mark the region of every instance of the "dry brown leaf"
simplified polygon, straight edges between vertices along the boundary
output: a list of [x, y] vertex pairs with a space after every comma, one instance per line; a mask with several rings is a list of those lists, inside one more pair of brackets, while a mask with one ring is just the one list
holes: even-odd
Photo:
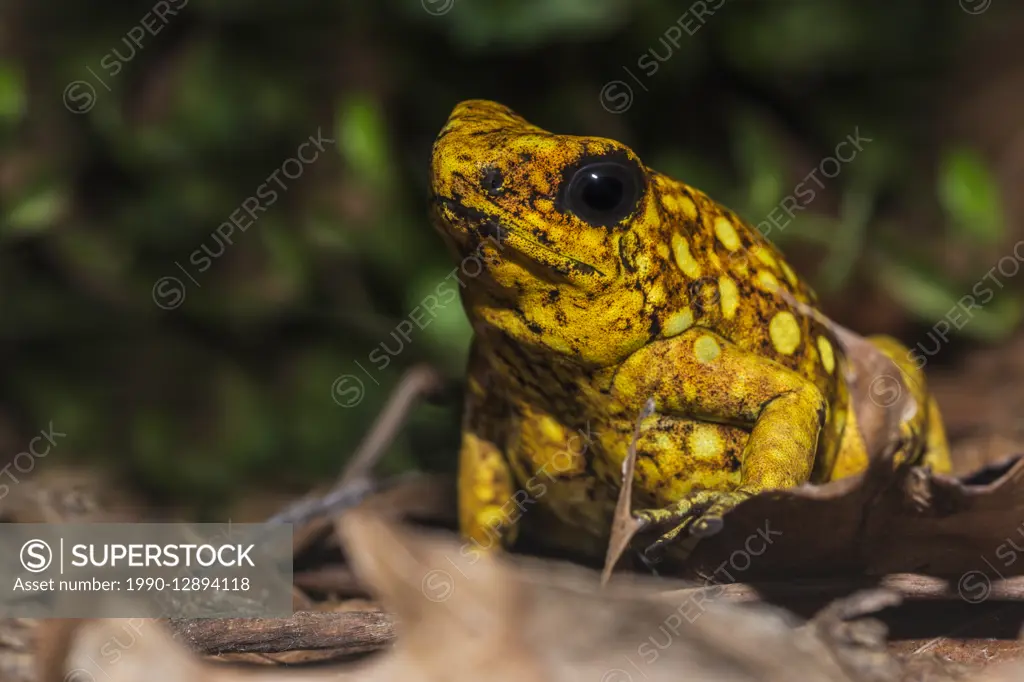
[[205, 674], [204, 667], [195, 656], [173, 641], [157, 621], [144, 619], [110, 619], [106, 620], [87, 621], [79, 627], [71, 641], [65, 660], [65, 680], [72, 682], [108, 679], [114, 682], [148, 679], [159, 681], [193, 680], [200, 682], [214, 679]]
[[[361, 664], [301, 670], [273, 668], [270, 663], [309, 663], [323, 658], [298, 651], [270, 656], [254, 652], [219, 657], [221, 661], [250, 664], [244, 669], [210, 665], [175, 641], [158, 622], [139, 619], [70, 622], [50, 643], [64, 642], [48, 654], [48, 673], [40, 682], [91, 682], [92, 678], [115, 682], [317, 682], [329, 680], [426, 682], [488, 679], [521, 682], [604, 681], [782, 682], [794, 679], [811, 682], [950, 682], [963, 679], [960, 668], [929, 659], [928, 666], [905, 667], [886, 651], [885, 631], [878, 621], [860, 618], [899, 601], [890, 590], [870, 590], [833, 603], [803, 625], [784, 612], [761, 605], [740, 607], [717, 600], [695, 602], [688, 592], [664, 593], [674, 582], [624, 575], [602, 591], [598, 573], [566, 564], [526, 560], [496, 554], [478, 555], [452, 537], [431, 535], [401, 527], [367, 511], [352, 511], [342, 519], [342, 533], [357, 574], [399, 618], [400, 637], [394, 647]], [[209, 621], [205, 627], [226, 645], [238, 631], [228, 621]], [[299, 640], [315, 637], [323, 629], [315, 614], [306, 614], [307, 622], [290, 635]], [[278, 622], [267, 622], [284, 642], [289, 636]]]
[[306, 591], [344, 596], [366, 596], [366, 590], [358, 581], [348, 567], [340, 564], [330, 564], [323, 566], [294, 573], [294, 582], [296, 586]]
[[[659, 597], [669, 581], [642, 580], [625, 576], [601, 591], [598, 573], [566, 564], [517, 560], [506, 556], [475, 553], [473, 549], [452, 539], [436, 540], [395, 526], [366, 512], [353, 511], [342, 518], [342, 532], [356, 571], [399, 620], [399, 638], [388, 663], [395, 680], [513, 680], [517, 682], [585, 680], [612, 682], [673, 680], [712, 681], [780, 680], [893, 681], [897, 666], [884, 654], [884, 638], [834, 644], [824, 624], [793, 630], [794, 621], [779, 610], [763, 608], [742, 608], [721, 603], [705, 603], [696, 614], [683, 611], [688, 604], [667, 603]], [[851, 660], [876, 673], [875, 677], [853, 677], [848, 670]], [[845, 614], [834, 614], [830, 624]], [[847, 649], [839, 656], [838, 645]]]
[[[624, 483], [620, 489], [613, 518], [607, 551], [601, 577], [601, 584], [606, 585], [615, 567], [630, 544], [634, 536], [643, 528], [643, 524], [632, 515], [632, 505], [631, 500], [632, 486]], [[643, 421], [655, 412], [655, 404], [653, 399], [649, 398], [636, 420], [631, 442], [622, 465], [622, 482], [633, 481], [637, 452], [637, 446]]]
[[1011, 662], [1013, 663], [1000, 664], [990, 667], [971, 678], [970, 682], [1020, 682], [1024, 677], [1024, 665], [1020, 662]]
[[39, 620], [25, 618], [0, 619], [0, 680], [7, 682], [29, 682], [35, 679], [34, 669], [33, 644], [38, 628]]

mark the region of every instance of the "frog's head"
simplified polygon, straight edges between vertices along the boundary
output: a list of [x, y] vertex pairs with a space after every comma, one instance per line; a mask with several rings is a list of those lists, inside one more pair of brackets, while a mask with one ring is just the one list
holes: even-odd
[[540, 346], [590, 362], [611, 364], [639, 347], [651, 337], [650, 311], [645, 312], [645, 287], [649, 287], [652, 264], [644, 245], [659, 241], [662, 222], [651, 190], [653, 175], [627, 146], [609, 139], [552, 134], [529, 123], [501, 104], [473, 99], [457, 105], [434, 144], [431, 170], [433, 223], [465, 264], [460, 280], [467, 309], [474, 323], [485, 322], [526, 344]]

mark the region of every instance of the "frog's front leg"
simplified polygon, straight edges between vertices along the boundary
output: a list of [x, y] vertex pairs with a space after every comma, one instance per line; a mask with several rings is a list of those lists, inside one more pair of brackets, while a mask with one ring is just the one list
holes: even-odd
[[510, 546], [516, 538], [518, 517], [507, 512], [514, 488], [514, 476], [505, 452], [508, 428], [508, 413], [498, 391], [488, 390], [490, 381], [489, 372], [480, 357], [479, 349], [474, 345], [471, 356], [459, 459], [457, 489], [460, 535], [480, 550], [500, 549]]
[[766, 490], [792, 487], [807, 481], [812, 470], [820, 432], [827, 417], [828, 403], [814, 383], [772, 360], [739, 347], [707, 329], [693, 328], [678, 336], [650, 344], [628, 358], [616, 376], [614, 390], [629, 404], [641, 405], [649, 397], [653, 397], [659, 413], [750, 428], [750, 434], [741, 453], [740, 483], [734, 490], [693, 490], [668, 508], [637, 511], [636, 517], [651, 524], [676, 526], [655, 544], [663, 544], [689, 526], [697, 534], [711, 534], [721, 527], [723, 513], [745, 499]]
[[461, 535], [481, 550], [501, 549], [510, 546], [515, 539], [517, 530], [516, 516], [508, 513], [508, 505], [513, 493], [513, 475], [503, 452], [492, 442], [470, 428], [463, 431], [459, 465], [458, 488], [459, 525]]

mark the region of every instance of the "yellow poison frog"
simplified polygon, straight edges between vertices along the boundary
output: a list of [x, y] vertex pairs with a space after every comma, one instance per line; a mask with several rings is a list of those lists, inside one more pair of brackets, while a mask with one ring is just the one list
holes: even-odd
[[[641, 425], [632, 495], [636, 517], [667, 530], [659, 544], [688, 528], [699, 535], [715, 532], [728, 508], [761, 491], [832, 480], [864, 470], [868, 460], [842, 370], [845, 357], [830, 330], [792, 306], [792, 299], [813, 306], [816, 297], [772, 244], [740, 217], [698, 190], [646, 167], [631, 149], [611, 139], [551, 134], [495, 102], [472, 100], [457, 105], [432, 146], [432, 222], [457, 258], [476, 258], [481, 274], [463, 283], [462, 300], [474, 331], [459, 466], [460, 532], [481, 546], [510, 545], [529, 505], [537, 504], [572, 535], [592, 539], [595, 552], [606, 543], [635, 419], [650, 398], [656, 409]], [[901, 366], [920, 406], [910, 423], [903, 457], [942, 472], [950, 469], [943, 427], [934, 401], [925, 393], [923, 376], [896, 340], [878, 336], [871, 340]]]

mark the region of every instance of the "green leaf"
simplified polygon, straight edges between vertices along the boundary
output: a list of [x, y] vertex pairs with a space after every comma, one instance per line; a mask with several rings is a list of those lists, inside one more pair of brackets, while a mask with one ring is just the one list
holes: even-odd
[[837, 226], [828, 232], [833, 238], [826, 244], [829, 252], [821, 270], [821, 279], [825, 290], [836, 291], [847, 282], [863, 249], [865, 235], [874, 212], [875, 200], [874, 192], [866, 182], [860, 181], [847, 188], [843, 194], [840, 209], [840, 219]]
[[12, 65], [4, 61], [0, 61], [0, 123], [13, 122], [19, 119], [24, 114], [26, 107], [26, 100], [23, 79], [19, 71]]
[[[920, 319], [937, 324], [944, 319], [957, 333], [989, 341], [1003, 340], [1012, 333], [1022, 318], [1022, 303], [1019, 296], [1011, 294], [1001, 296], [991, 287], [981, 282], [962, 284], [950, 282], [937, 273], [920, 266], [881, 258], [877, 273], [878, 280], [898, 300]], [[969, 297], [968, 306], [960, 304]], [[979, 290], [979, 285], [987, 288]]]
[[963, 148], [956, 148], [947, 152], [942, 160], [938, 185], [939, 200], [949, 219], [950, 226], [958, 236], [975, 241], [979, 240], [985, 244], [997, 244], [1005, 235], [1006, 227], [996, 182], [981, 156], [975, 151]]
[[420, 3], [400, 2], [402, 9], [428, 25], [433, 24], [451, 33], [456, 42], [475, 50], [502, 45], [523, 48], [550, 42], [562, 42], [580, 40], [604, 35], [619, 25], [629, 14], [629, 3], [624, 0], [527, 0], [488, 2], [470, 2], [466, 0], [424, 0]]
[[58, 186], [45, 186], [21, 198], [10, 210], [6, 217], [6, 226], [11, 232], [30, 233], [43, 232], [56, 222], [67, 206], [67, 195], [63, 188]]
[[409, 312], [405, 319], [420, 327], [411, 333], [422, 336], [431, 345], [438, 364], [443, 364], [457, 371], [464, 363], [472, 332], [460, 300], [460, 281], [471, 287], [472, 274], [476, 272], [471, 265], [464, 270], [453, 273], [454, 268], [434, 269], [414, 282], [410, 287], [411, 296], [406, 300], [406, 308]]
[[766, 215], [777, 205], [784, 195], [783, 179], [785, 174], [781, 159], [782, 154], [767, 124], [756, 115], [748, 113], [737, 117], [734, 123], [735, 153], [738, 164], [748, 179], [749, 186], [747, 203], [752, 216]]
[[343, 101], [338, 107], [335, 125], [335, 135], [340, 153], [359, 178], [380, 189], [388, 189], [392, 171], [388, 152], [387, 133], [380, 108], [376, 101], [367, 96], [357, 94]]

